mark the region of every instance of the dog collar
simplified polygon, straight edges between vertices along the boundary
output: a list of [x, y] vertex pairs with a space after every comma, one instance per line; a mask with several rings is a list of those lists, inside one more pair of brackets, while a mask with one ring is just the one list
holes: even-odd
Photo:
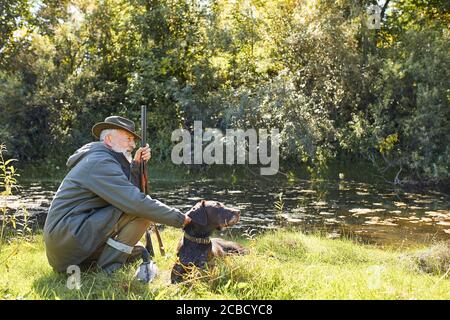
[[184, 235], [185, 238], [193, 242], [200, 244], [207, 244], [211, 243], [211, 241], [209, 237], [205, 238], [200, 238], [194, 237], [190, 235], [185, 232]]

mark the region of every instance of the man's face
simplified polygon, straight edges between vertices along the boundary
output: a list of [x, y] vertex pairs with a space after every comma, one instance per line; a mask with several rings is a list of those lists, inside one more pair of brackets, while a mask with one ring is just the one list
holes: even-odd
[[135, 143], [135, 139], [133, 135], [126, 131], [119, 129], [110, 134], [108, 139], [106, 139], [107, 144], [111, 147], [113, 151], [123, 153], [130, 163], [132, 159], [131, 151], [132, 152], [136, 146]]

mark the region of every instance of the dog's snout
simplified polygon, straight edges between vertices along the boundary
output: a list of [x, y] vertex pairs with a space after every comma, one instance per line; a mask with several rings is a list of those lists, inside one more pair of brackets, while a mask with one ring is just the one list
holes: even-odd
[[239, 209], [234, 209], [230, 211], [232, 212], [232, 213], [235, 217], [239, 218], [241, 213]]
[[240, 210], [236, 210], [238, 209], [234, 210], [234, 219], [232, 219], [234, 223], [234, 224], [238, 222], [239, 222], [240, 218], [240, 214], [241, 214]]

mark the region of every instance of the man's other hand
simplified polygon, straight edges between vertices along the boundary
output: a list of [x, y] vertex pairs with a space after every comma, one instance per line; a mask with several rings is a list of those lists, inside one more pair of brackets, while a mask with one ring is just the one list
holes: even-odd
[[134, 161], [138, 162], [138, 164], [141, 160], [141, 159], [145, 161], [146, 162], [150, 160], [151, 158], [151, 149], [147, 143], [146, 147], [140, 147], [136, 152], [134, 157]]

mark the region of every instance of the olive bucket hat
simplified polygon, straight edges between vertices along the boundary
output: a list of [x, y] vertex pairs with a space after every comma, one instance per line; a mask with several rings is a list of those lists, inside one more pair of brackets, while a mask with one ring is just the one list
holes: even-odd
[[142, 138], [135, 132], [135, 126], [134, 122], [130, 120], [123, 117], [117, 116], [111, 116], [106, 118], [105, 118], [104, 122], [100, 122], [95, 124], [92, 128], [92, 133], [98, 140], [100, 137], [101, 131], [107, 129], [121, 129], [126, 131], [132, 134], [135, 138], [140, 139]]

